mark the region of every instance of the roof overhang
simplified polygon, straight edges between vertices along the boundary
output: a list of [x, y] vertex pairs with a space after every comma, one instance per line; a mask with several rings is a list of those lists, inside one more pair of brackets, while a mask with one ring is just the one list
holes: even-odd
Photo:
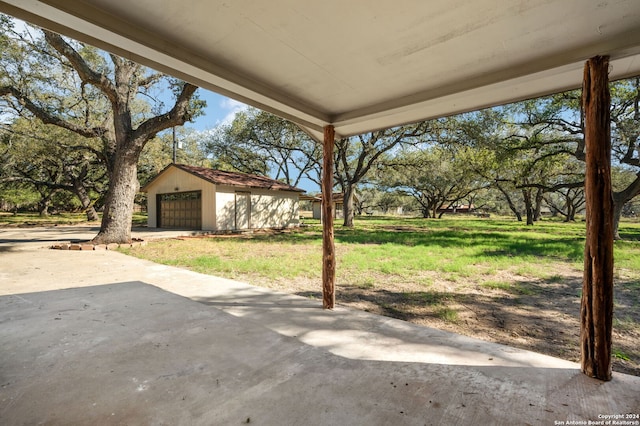
[[0, 0], [0, 11], [91, 44], [211, 90], [281, 116], [299, 124], [319, 140], [324, 126], [332, 123], [339, 137], [492, 106], [580, 87], [584, 61], [599, 54], [611, 56], [610, 79], [640, 75], [640, 1], [562, 0], [539, 0], [508, 2], [501, 0], [435, 0], [359, 1], [327, 0], [320, 2], [289, 0], [257, 1], [253, 0], [188, 2], [165, 0]]
[[163, 179], [163, 177], [169, 170], [174, 169], [210, 183], [210, 184], [237, 188], [252, 189], [259, 189], [272, 191], [304, 193], [304, 190], [264, 176], [254, 175], [238, 172], [223, 171], [209, 168], [182, 164], [171, 163], [162, 170], [148, 182], [140, 188], [140, 192], [149, 192], [151, 187]]

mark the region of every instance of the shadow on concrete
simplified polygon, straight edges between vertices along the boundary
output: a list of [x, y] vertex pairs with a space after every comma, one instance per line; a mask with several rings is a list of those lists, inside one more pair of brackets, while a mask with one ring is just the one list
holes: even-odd
[[99, 232], [99, 227], [79, 226], [61, 226], [57, 227], [18, 228], [5, 228], [0, 231], [0, 244], [21, 243], [42, 243], [66, 241], [75, 242], [86, 241], [94, 237]]
[[0, 424], [251, 424], [385, 425], [543, 423], [569, 419], [597, 420], [601, 413], [636, 412], [640, 404], [640, 378], [616, 374], [612, 382], [602, 383], [580, 374], [575, 365], [560, 360], [348, 309], [322, 310], [315, 302], [249, 287], [227, 291], [226, 296], [202, 297], [200, 303], [139, 281], [33, 293], [0, 296], [0, 343], [3, 349], [0, 367]]
[[[448, 363], [452, 365], [493, 366], [499, 361], [511, 366], [529, 367], [548, 366], [551, 361], [558, 365], [575, 367], [573, 363], [515, 348], [483, 341], [432, 328], [415, 325], [403, 321], [345, 308], [328, 311], [321, 309], [320, 302], [277, 293], [251, 295], [243, 290], [236, 293], [217, 295], [213, 298], [194, 298], [199, 302], [222, 309], [244, 319], [250, 319], [258, 324], [266, 326], [282, 334], [297, 338], [309, 344], [322, 347], [336, 354], [350, 358], [363, 359]], [[390, 352], [384, 351], [390, 348], [394, 349]]]
[[[340, 284], [337, 289], [341, 305], [356, 305], [361, 309], [365, 308], [375, 313], [417, 324], [431, 324], [436, 327], [446, 327], [452, 323], [442, 318], [444, 311], [454, 316], [456, 324], [462, 324], [477, 335], [489, 336], [492, 341], [567, 359], [579, 359], [581, 279], [553, 278], [548, 279], [514, 282], [512, 287], [502, 292], [484, 291], [465, 293], [430, 290], [418, 291], [392, 291], [382, 288]], [[640, 376], [640, 353], [633, 333], [624, 329], [625, 321], [640, 323], [640, 293], [633, 290], [638, 286], [629, 281], [617, 278], [614, 298], [616, 306], [614, 332], [614, 347], [628, 356], [627, 360], [613, 359], [614, 370]], [[322, 300], [321, 291], [302, 291], [294, 294], [309, 298]]]

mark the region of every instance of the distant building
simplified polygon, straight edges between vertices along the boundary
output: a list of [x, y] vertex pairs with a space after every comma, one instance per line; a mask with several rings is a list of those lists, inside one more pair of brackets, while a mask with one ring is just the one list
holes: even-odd
[[160, 228], [177, 228], [219, 231], [268, 228], [285, 228], [299, 225], [299, 198], [303, 190], [266, 177], [179, 164], [171, 164], [141, 189], [148, 194], [148, 226]]
[[476, 207], [472, 204], [468, 205], [450, 205], [438, 209], [437, 213], [460, 214], [466, 214], [474, 212], [475, 208]]
[[[322, 200], [321, 195], [316, 196], [302, 195], [300, 197], [300, 201], [310, 201], [312, 210], [312, 217], [315, 219], [321, 219], [322, 215], [322, 208], [321, 210]], [[344, 218], [344, 193], [333, 193], [332, 198], [334, 205], [334, 218]], [[357, 200], [357, 197], [354, 193], [354, 200]]]

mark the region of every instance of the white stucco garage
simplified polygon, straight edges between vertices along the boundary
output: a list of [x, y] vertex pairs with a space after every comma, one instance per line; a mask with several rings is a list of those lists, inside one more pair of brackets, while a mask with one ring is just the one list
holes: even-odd
[[155, 228], [179, 228], [218, 231], [271, 228], [285, 228], [299, 225], [299, 196], [303, 190], [266, 177], [180, 164], [171, 164], [141, 189], [148, 197], [148, 226]]

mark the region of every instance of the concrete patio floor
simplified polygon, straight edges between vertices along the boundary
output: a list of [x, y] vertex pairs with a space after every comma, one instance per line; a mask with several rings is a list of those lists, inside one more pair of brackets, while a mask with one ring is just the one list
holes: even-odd
[[575, 363], [341, 307], [333, 311], [321, 310], [321, 302], [140, 260], [111, 251], [64, 251], [43, 249], [54, 241], [89, 238], [94, 231], [79, 228], [64, 234], [64, 228], [0, 231], [0, 424], [66, 424], [323, 425], [419, 425], [558, 424], [569, 421], [600, 421], [606, 416], [640, 412], [640, 377], [615, 373], [610, 383], [584, 377]]

